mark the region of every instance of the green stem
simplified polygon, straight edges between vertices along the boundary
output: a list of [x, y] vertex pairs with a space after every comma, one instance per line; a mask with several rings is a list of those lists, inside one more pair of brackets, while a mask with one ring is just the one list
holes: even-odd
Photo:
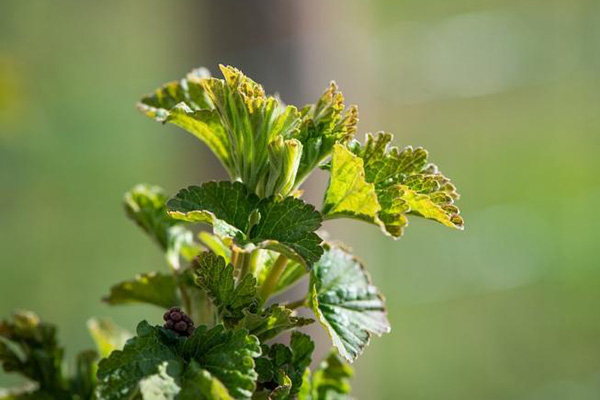
[[286, 304], [286, 307], [293, 310], [302, 307], [307, 307], [308, 305], [308, 298], [306, 297]]
[[257, 268], [258, 261], [260, 256], [260, 250], [256, 249], [249, 254], [246, 254], [243, 264], [242, 263], [241, 273], [239, 277], [241, 279], [247, 274], [251, 274], [255, 275]]
[[193, 315], [193, 312], [191, 299], [186, 289], [184, 279], [181, 273], [177, 272], [176, 273], [176, 279], [181, 295], [184, 309], [187, 314], [191, 316]]
[[288, 262], [288, 258], [281, 253], [271, 268], [266, 277], [259, 290], [259, 293], [263, 301], [266, 301], [273, 292], [274, 291], [278, 281]]

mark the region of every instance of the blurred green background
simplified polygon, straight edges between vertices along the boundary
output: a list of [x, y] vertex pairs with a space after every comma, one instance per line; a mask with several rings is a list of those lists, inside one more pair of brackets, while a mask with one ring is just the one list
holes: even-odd
[[[422, 145], [459, 188], [467, 230], [453, 232], [431, 222], [414, 220], [400, 242], [382, 237], [374, 227], [345, 221], [325, 226], [335, 236], [343, 238], [365, 260], [377, 285], [386, 293], [393, 333], [375, 340], [356, 364], [355, 396], [362, 399], [463, 399], [583, 400], [600, 398], [600, 242], [598, 209], [600, 194], [600, 5], [597, 0], [454, 0], [220, 1], [109, 1], [99, 2], [3, 0], [0, 7], [0, 313], [6, 317], [14, 308], [31, 309], [61, 327], [60, 337], [70, 354], [92, 345], [84, 325], [90, 315], [110, 316], [131, 330], [141, 318], [158, 319], [162, 311], [146, 307], [109, 308], [98, 301], [111, 284], [140, 272], [164, 268], [159, 250], [125, 218], [121, 206], [122, 193], [138, 182], [157, 183], [172, 192], [185, 185], [225, 177], [214, 158], [189, 134], [151, 122], [134, 111], [136, 99], [166, 81], [178, 78], [194, 67], [204, 65], [216, 73], [218, 62], [236, 65], [291, 104], [314, 101], [332, 78], [337, 81], [350, 103], [360, 104], [360, 133], [381, 130], [394, 132], [397, 145]], [[319, 205], [324, 174], [309, 181], [309, 199]], [[0, 386], [16, 381], [0, 373]]]

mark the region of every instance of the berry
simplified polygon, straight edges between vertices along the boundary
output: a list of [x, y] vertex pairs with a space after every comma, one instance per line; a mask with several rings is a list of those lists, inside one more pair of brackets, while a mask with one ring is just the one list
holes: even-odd
[[163, 314], [163, 318], [165, 321], [164, 328], [173, 331], [182, 336], [189, 336], [193, 333], [195, 328], [193, 322], [181, 309], [177, 307], [173, 307]]

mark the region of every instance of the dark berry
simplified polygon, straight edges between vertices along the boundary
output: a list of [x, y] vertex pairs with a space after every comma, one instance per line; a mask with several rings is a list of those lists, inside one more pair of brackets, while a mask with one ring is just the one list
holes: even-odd
[[177, 307], [173, 307], [163, 314], [163, 318], [165, 321], [164, 328], [171, 330], [182, 336], [190, 336], [193, 332], [195, 328], [193, 322], [181, 309]]

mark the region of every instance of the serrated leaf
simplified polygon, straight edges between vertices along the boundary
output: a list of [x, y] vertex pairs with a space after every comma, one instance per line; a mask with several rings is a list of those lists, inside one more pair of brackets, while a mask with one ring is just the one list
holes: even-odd
[[173, 377], [168, 373], [169, 365], [166, 361], [158, 366], [158, 372], [141, 380], [139, 384], [140, 392], [143, 400], [173, 400], [178, 399], [178, 395], [181, 389]]
[[183, 227], [183, 223], [169, 216], [166, 211], [166, 202], [167, 198], [162, 188], [155, 186], [140, 184], [125, 194], [124, 203], [127, 215], [148, 234], [152, 237], [165, 253], [169, 265], [176, 269], [179, 269], [179, 260], [180, 254], [190, 261], [199, 251], [199, 246], [194, 242], [193, 233]]
[[6, 373], [18, 373], [39, 384], [38, 394], [47, 393], [53, 395], [59, 395], [64, 392], [65, 381], [63, 376], [62, 365], [64, 351], [58, 344], [56, 338], [56, 328], [52, 325], [42, 322], [34, 313], [23, 311], [14, 314], [12, 321], [7, 320], [0, 322], [0, 361]]
[[244, 310], [256, 311], [260, 300], [257, 298], [256, 279], [252, 274], [245, 275], [237, 284], [234, 275], [234, 268], [232, 264], [227, 264], [224, 258], [209, 252], [203, 252], [194, 262], [194, 266], [197, 277], [197, 282], [200, 287], [207, 292], [213, 303], [218, 309], [219, 313], [227, 324], [234, 324], [244, 317]]
[[331, 337], [333, 344], [343, 357], [349, 361], [354, 361], [368, 343], [372, 334], [380, 335], [390, 331], [390, 326], [387, 318], [383, 297], [377, 288], [371, 284], [370, 278], [363, 266], [355, 257], [340, 248], [332, 246], [327, 246], [325, 254], [313, 267], [311, 274], [311, 306], [316, 315]]
[[297, 175], [297, 186], [309, 175], [311, 171], [327, 158], [331, 153], [335, 143], [345, 143], [352, 138], [356, 130], [356, 125], [358, 121], [357, 107], [351, 107], [344, 113], [345, 108], [343, 95], [338, 89], [336, 83], [332, 82], [315, 104], [304, 107], [301, 112], [302, 116], [302, 123], [296, 138], [303, 144], [303, 151]]
[[172, 377], [178, 377], [181, 373], [183, 367], [182, 362], [176, 352], [176, 340], [161, 328], [149, 325], [146, 321], [142, 321], [137, 327], [137, 336], [127, 341], [123, 349], [112, 352], [110, 356], [100, 361], [97, 376], [99, 381], [97, 391], [98, 396], [105, 400], [120, 399], [127, 398], [138, 389], [140, 381], [147, 377], [158, 373], [161, 365], [167, 362], [167, 374]]
[[229, 138], [213, 105], [204, 88], [203, 82], [210, 77], [208, 70], [198, 69], [190, 73], [183, 80], [167, 83], [152, 94], [144, 97], [138, 104], [138, 108], [147, 116], [159, 122], [166, 123], [171, 123], [191, 133], [205, 143], [214, 153], [233, 178], [236, 174], [234, 165], [230, 151], [231, 147]]
[[296, 131], [300, 123], [299, 114], [296, 108], [292, 106], [283, 107], [275, 97], [266, 96], [262, 87], [235, 68], [221, 65], [220, 69], [225, 79], [207, 79], [203, 81], [203, 86], [215, 107], [230, 141], [230, 152], [236, 168], [236, 176], [254, 192], [260, 182], [268, 180], [269, 169], [268, 160], [268, 145], [278, 137], [289, 139]]
[[206, 370], [203, 369], [193, 360], [186, 369], [182, 382], [182, 389], [179, 396], [179, 400], [234, 400], [229, 394], [226, 387]]
[[365, 181], [365, 174], [362, 159], [355, 155], [342, 145], [336, 144], [333, 151], [330, 180], [325, 196], [322, 213], [327, 218], [334, 218], [342, 216], [358, 219], [377, 224], [381, 224], [378, 215], [381, 210], [374, 184]]
[[201, 231], [198, 236], [207, 249], [220, 256], [224, 258], [226, 262], [231, 262], [231, 250], [229, 246], [224, 243], [223, 239], [206, 231]]
[[388, 146], [394, 137], [388, 133], [379, 133], [376, 138], [368, 134], [364, 147], [354, 140], [349, 146], [352, 152], [363, 160], [366, 182], [374, 184], [381, 210], [378, 215], [385, 227], [383, 231], [394, 237], [400, 237], [408, 221], [405, 215], [412, 214], [431, 219], [453, 228], [462, 229], [464, 224], [458, 209], [453, 203], [459, 196], [448, 178], [442, 175], [435, 165], [427, 163], [428, 153], [422, 148], [405, 147], [402, 151], [396, 147]]
[[[320, 213], [312, 206], [299, 199], [288, 197], [282, 200], [272, 197], [261, 199], [249, 192], [245, 185], [238, 182], [207, 182], [201, 186], [193, 186], [182, 190], [172, 199], [168, 201], [169, 213], [175, 218], [195, 222], [202, 222], [211, 224], [218, 235], [232, 237], [241, 245], [253, 244], [258, 247], [278, 252], [301, 263], [308, 268], [311, 264], [319, 259], [322, 253], [321, 240], [315, 232], [320, 226], [322, 219]], [[251, 225], [251, 219], [257, 212], [261, 217]]]
[[155, 305], [164, 308], [169, 308], [175, 306], [180, 305], [180, 301], [177, 290], [177, 284], [173, 275], [167, 275], [155, 272], [137, 275], [133, 280], [122, 282], [110, 288], [110, 294], [103, 298], [104, 302], [113, 305], [136, 303], [145, 303]]
[[240, 329], [234, 330], [226, 330], [221, 324], [209, 329], [205, 326], [199, 326], [183, 345], [182, 354], [185, 359], [197, 362], [198, 366], [206, 370], [215, 377], [227, 388], [230, 395], [235, 398], [249, 399], [254, 391], [256, 386], [257, 373], [254, 368], [255, 364], [253, 358], [261, 356], [261, 351], [257, 337], [248, 334], [247, 330]]
[[132, 334], [126, 330], [116, 325], [112, 320], [104, 318], [90, 318], [87, 323], [88, 330], [95, 343], [101, 358], [107, 357], [115, 350], [121, 350], [125, 344], [132, 336]]
[[289, 195], [295, 188], [296, 177], [302, 153], [302, 145], [298, 140], [294, 139], [284, 140], [282, 136], [279, 136], [269, 143], [268, 148], [269, 171], [268, 178], [260, 182], [257, 186], [257, 194], [261, 196], [266, 197], [278, 194], [285, 197]]
[[245, 312], [244, 318], [237, 325], [249, 330], [249, 332], [257, 337], [262, 342], [269, 340], [274, 338], [284, 331], [295, 328], [308, 325], [314, 322], [312, 319], [295, 316], [293, 311], [281, 305], [274, 304], [258, 313], [253, 313]]

